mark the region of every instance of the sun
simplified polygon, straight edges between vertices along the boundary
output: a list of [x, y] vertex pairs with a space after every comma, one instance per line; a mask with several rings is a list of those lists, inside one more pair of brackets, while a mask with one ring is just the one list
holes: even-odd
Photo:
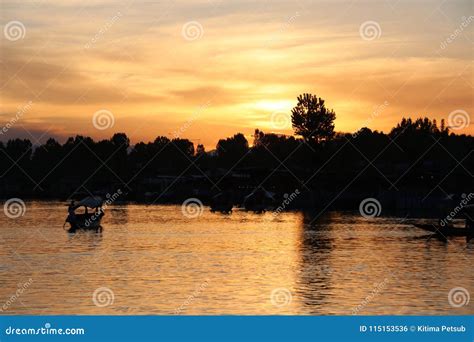
[[278, 111], [285, 112], [290, 112], [294, 105], [294, 101], [286, 100], [287, 99], [283, 100], [260, 100], [256, 102], [253, 103], [253, 105], [254, 109], [266, 111], [271, 113], [274, 112]]

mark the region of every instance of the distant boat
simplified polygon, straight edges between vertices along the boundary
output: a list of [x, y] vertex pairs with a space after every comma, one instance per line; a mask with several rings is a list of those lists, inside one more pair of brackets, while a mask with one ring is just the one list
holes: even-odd
[[219, 212], [223, 213], [228, 214], [232, 213], [233, 203], [232, 199], [232, 195], [228, 193], [219, 193], [211, 198], [210, 206], [211, 210], [211, 212]]
[[452, 236], [461, 237], [473, 237], [474, 235], [474, 230], [472, 229], [463, 228], [445, 227], [439, 225], [431, 224], [414, 224], [415, 227], [431, 232], [434, 234], [440, 235], [446, 237]]
[[246, 210], [253, 211], [257, 213], [265, 212], [267, 210], [273, 207], [276, 201], [275, 198], [275, 194], [271, 192], [262, 189], [258, 189], [253, 192], [244, 198], [244, 206]]
[[[101, 220], [104, 215], [104, 211], [102, 207], [103, 201], [102, 197], [96, 196], [90, 196], [76, 203], [72, 201], [68, 209], [69, 214], [66, 219], [66, 222], [70, 224], [69, 231], [73, 231], [77, 229], [96, 229], [100, 227]], [[84, 213], [76, 213], [76, 210], [80, 208], [84, 208]], [[94, 211], [89, 213], [88, 209], [92, 209]]]

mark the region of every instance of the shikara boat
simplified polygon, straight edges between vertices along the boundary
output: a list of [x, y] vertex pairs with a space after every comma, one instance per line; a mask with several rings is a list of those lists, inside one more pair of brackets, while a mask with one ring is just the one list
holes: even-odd
[[[76, 204], [73, 200], [68, 208], [69, 214], [66, 219], [66, 223], [69, 223], [70, 225], [69, 231], [74, 231], [78, 229], [96, 229], [100, 228], [100, 223], [104, 213], [102, 206], [103, 202], [102, 198], [97, 196], [91, 196], [85, 198]], [[84, 208], [84, 212], [82, 213], [75, 212], [80, 208]], [[92, 209], [93, 211], [89, 213], [89, 209]]]
[[227, 193], [219, 193], [211, 198], [210, 206], [211, 212], [218, 212], [228, 214], [232, 213], [233, 203], [231, 194]]
[[247, 211], [252, 211], [256, 213], [262, 213], [274, 207], [276, 202], [274, 193], [267, 191], [263, 189], [259, 188], [245, 197], [243, 204]]
[[211, 207], [211, 212], [218, 212], [228, 214], [232, 213], [233, 204], [231, 203], [226, 203], [220, 204], [222, 203], [218, 203], [216, 204], [211, 204], [210, 209]]
[[460, 228], [448, 227], [444, 227], [440, 225], [430, 224], [414, 224], [415, 227], [431, 232], [435, 234], [441, 235], [447, 237], [451, 236], [466, 237], [473, 237], [474, 235], [474, 230], [472, 229]]

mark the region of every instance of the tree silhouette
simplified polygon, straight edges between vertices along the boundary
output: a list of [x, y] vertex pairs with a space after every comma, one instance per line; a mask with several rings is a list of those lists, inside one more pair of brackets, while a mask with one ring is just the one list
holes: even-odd
[[402, 118], [401, 122], [397, 124], [397, 126], [392, 129], [390, 133], [391, 136], [396, 136], [400, 134], [404, 134], [411, 135], [418, 133], [426, 134], [433, 134], [437, 135], [439, 134], [448, 135], [449, 129], [445, 124], [444, 119], [441, 120], [441, 126], [442, 127], [438, 128], [436, 119], [432, 120], [426, 117], [424, 118], [418, 118], [414, 121], [410, 118]]
[[[294, 110], [294, 121], [301, 120], [300, 132], [311, 145], [300, 138], [255, 130], [252, 147], [242, 133], [218, 141], [215, 151], [206, 152], [203, 145], [196, 146], [187, 139], [158, 136], [154, 141], [131, 144], [125, 133], [117, 133], [110, 138], [98, 141], [86, 136], [71, 137], [63, 143], [50, 139], [36, 147], [28, 139], [12, 139], [0, 143], [0, 198], [22, 197], [57, 198], [79, 197], [86, 193], [107, 194], [119, 188], [127, 190], [127, 199], [143, 201], [151, 193], [163, 194], [161, 201], [177, 201], [200, 194], [205, 197], [218, 190], [235, 192], [235, 199], [242, 198], [259, 185], [282, 196], [298, 189], [305, 192], [308, 205], [326, 205], [337, 193], [342, 192], [340, 198], [331, 205], [344, 207], [358, 196], [371, 196], [385, 190], [387, 196], [417, 196], [421, 193], [432, 195], [437, 187], [444, 193], [461, 193], [472, 192], [472, 173], [474, 169], [474, 136], [450, 132], [443, 120], [437, 122], [428, 118], [403, 118], [388, 134], [363, 127], [357, 132], [334, 133], [334, 113], [324, 108], [324, 101], [306, 93], [298, 98], [299, 104]], [[393, 194], [392, 183], [400, 190], [402, 195]]]
[[232, 137], [224, 139], [220, 139], [216, 147], [217, 155], [221, 159], [223, 164], [227, 166], [233, 165], [236, 163], [248, 152], [249, 148], [248, 141], [242, 133], [237, 133]]
[[198, 144], [196, 150], [196, 154], [197, 156], [201, 156], [205, 154], [206, 153], [205, 148], [203, 144]]
[[334, 122], [336, 115], [334, 111], [326, 108], [325, 103], [323, 99], [311, 94], [306, 93], [297, 97], [298, 102], [297, 106], [292, 109], [292, 125], [295, 131], [295, 134], [302, 136], [305, 141], [309, 143], [318, 144], [324, 141], [329, 140], [334, 136]]

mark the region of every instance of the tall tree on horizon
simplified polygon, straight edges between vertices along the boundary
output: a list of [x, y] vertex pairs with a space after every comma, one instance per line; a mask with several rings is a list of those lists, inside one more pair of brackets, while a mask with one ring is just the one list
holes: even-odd
[[305, 93], [297, 97], [298, 103], [292, 110], [292, 125], [295, 131], [295, 134], [302, 136], [305, 141], [312, 144], [317, 145], [324, 141], [330, 140], [335, 134], [334, 129], [335, 127], [334, 122], [336, 115], [332, 109], [327, 109], [325, 105], [325, 101], [313, 94]]
[[233, 166], [237, 163], [246, 155], [249, 150], [249, 145], [247, 140], [242, 133], [238, 133], [231, 137], [224, 139], [220, 139], [216, 147], [217, 154], [225, 166], [229, 167]]

